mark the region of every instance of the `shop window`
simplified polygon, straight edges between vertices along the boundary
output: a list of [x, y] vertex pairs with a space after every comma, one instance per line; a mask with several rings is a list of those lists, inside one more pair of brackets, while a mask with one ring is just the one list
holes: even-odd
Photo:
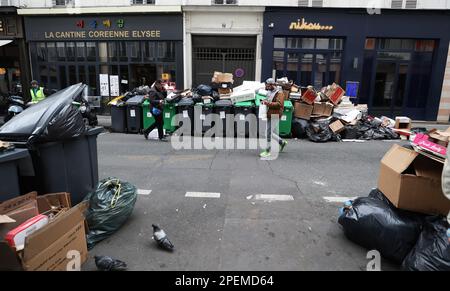
[[108, 62], [108, 52], [107, 43], [105, 42], [101, 42], [98, 44], [99, 52], [99, 61], [102, 62]]
[[47, 66], [39, 66], [40, 86], [45, 86], [48, 84], [48, 71]]
[[286, 69], [287, 73], [286, 77], [290, 80], [294, 80], [296, 83], [298, 76], [298, 66], [300, 54], [298, 53], [287, 53], [287, 64]]
[[65, 61], [66, 55], [65, 46], [64, 42], [56, 42], [56, 46], [57, 58], [58, 61]]
[[332, 83], [334, 82], [339, 84], [341, 79], [342, 53], [338, 52], [336, 52], [331, 54], [330, 55], [329, 75], [329, 78], [328, 83]]
[[368, 50], [373, 50], [375, 49], [376, 39], [374, 38], [367, 38], [365, 42], [365, 49]]
[[364, 55], [363, 69], [362, 74], [362, 80], [359, 97], [359, 102], [363, 104], [368, 104], [369, 102], [370, 94], [371, 92], [372, 76], [375, 60], [375, 52], [373, 51], [366, 51]]
[[426, 53], [416, 53], [411, 61], [410, 80], [410, 87], [407, 105], [411, 108], [422, 108], [426, 107], [427, 101], [427, 96], [429, 96], [429, 90], [431, 81], [432, 69], [432, 54]]
[[411, 39], [379, 39], [379, 49], [384, 50], [410, 50], [414, 49], [415, 41]]
[[66, 66], [59, 66], [60, 83], [62, 89], [68, 87], [67, 80], [66, 70]]
[[120, 41], [121, 42], [117, 42], [118, 50], [119, 61], [128, 61], [128, 57], [127, 53], [126, 42]]
[[[164, 64], [163, 69], [163, 73], [166, 73], [170, 75], [170, 79], [172, 82], [176, 82], [176, 65], [174, 64]], [[159, 79], [162, 76], [158, 76]]]
[[139, 62], [141, 61], [141, 57], [140, 42], [136, 42], [127, 42], [127, 44], [129, 55], [131, 59], [131, 61], [135, 61]]
[[154, 61], [156, 58], [156, 42], [149, 41], [144, 43], [144, 59], [147, 61]]
[[79, 80], [77, 81], [85, 84], [87, 83], [87, 76], [85, 71], [85, 67], [84, 65], [80, 65], [79, 67], [78, 65], [78, 74]]
[[328, 49], [335, 50], [343, 50], [344, 40], [342, 39], [330, 39], [329, 45]]
[[108, 45], [108, 53], [109, 61], [118, 61], [117, 47], [116, 42], [109, 42]]
[[86, 42], [86, 51], [87, 61], [96, 61], [97, 49], [96, 43], [94, 42]]
[[128, 65], [124, 65], [120, 66], [120, 90], [121, 92], [125, 92], [129, 90], [129, 74]]
[[48, 61], [47, 60], [47, 54], [46, 43], [44, 42], [41, 42], [37, 43], [37, 50], [38, 60], [44, 62]]
[[49, 89], [58, 89], [58, 76], [56, 66], [49, 66], [49, 83], [48, 85]]
[[275, 72], [277, 77], [280, 77], [284, 75], [284, 52], [282, 51], [274, 51], [273, 54], [273, 69]]
[[75, 51], [75, 43], [73, 42], [67, 42], [66, 45], [66, 51], [67, 61], [75, 61], [76, 52]]
[[158, 42], [158, 58], [160, 61], [167, 62], [171, 62], [175, 61], [175, 44], [172, 42]]
[[313, 60], [313, 54], [302, 54], [301, 58], [300, 59], [300, 84], [304, 85], [308, 85], [312, 84]]
[[85, 43], [83, 42], [77, 42], [76, 44], [77, 60], [80, 61], [85, 61], [86, 54], [85, 49]]
[[281, 38], [275, 37], [274, 40], [274, 48], [284, 48], [282, 49], [286, 48], [286, 38]]
[[49, 62], [53, 62], [57, 61], [57, 57], [56, 46], [54, 42], [48, 42], [47, 45], [48, 60]]
[[111, 71], [110, 71], [111, 73], [109, 74], [114, 75], [119, 75], [119, 66], [115, 65], [114, 65], [110, 67]]
[[382, 60], [387, 61], [385, 60], [392, 61], [409, 61], [411, 58], [411, 53], [390, 52], [378, 52], [378, 60]]
[[330, 39], [317, 39], [316, 44], [316, 48], [319, 49], [329, 49], [330, 47]]
[[89, 86], [89, 93], [91, 96], [95, 96], [97, 93], [97, 79], [96, 66], [92, 65], [88, 66], [88, 82], [87, 82]]

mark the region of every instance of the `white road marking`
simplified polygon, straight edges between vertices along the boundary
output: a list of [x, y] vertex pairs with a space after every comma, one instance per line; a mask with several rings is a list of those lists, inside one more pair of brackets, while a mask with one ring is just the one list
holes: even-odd
[[293, 201], [294, 199], [295, 198], [291, 195], [272, 194], [259, 194], [255, 195], [255, 197], [256, 200], [270, 201]]
[[220, 198], [221, 193], [217, 193], [201, 192], [186, 192], [185, 197], [198, 198]]
[[138, 195], [150, 195], [152, 191], [153, 190], [150, 190], [138, 189], [137, 192]]
[[327, 202], [334, 203], [342, 203], [347, 202], [347, 201], [356, 199], [358, 197], [323, 197]]

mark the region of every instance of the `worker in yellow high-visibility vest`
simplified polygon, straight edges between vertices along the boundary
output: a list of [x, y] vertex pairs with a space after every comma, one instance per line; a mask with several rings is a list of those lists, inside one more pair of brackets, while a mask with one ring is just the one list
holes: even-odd
[[31, 83], [30, 93], [31, 97], [31, 102], [33, 103], [37, 103], [45, 99], [46, 97], [44, 92], [44, 88], [39, 86], [39, 83], [35, 80], [34, 79]]

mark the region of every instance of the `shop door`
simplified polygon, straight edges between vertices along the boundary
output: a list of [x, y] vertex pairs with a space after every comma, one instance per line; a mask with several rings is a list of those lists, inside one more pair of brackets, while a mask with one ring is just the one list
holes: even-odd
[[238, 86], [242, 84], [244, 80], [254, 81], [255, 77], [256, 41], [256, 37], [223, 37], [201, 36], [193, 36], [192, 74], [193, 78], [192, 82], [194, 87], [203, 84], [210, 84], [214, 71], [230, 73], [234, 74], [234, 86]]
[[157, 74], [156, 65], [152, 65], [148, 64], [144, 65], [138, 64], [134, 64], [130, 65], [131, 70], [130, 83], [130, 88], [134, 88], [145, 85], [151, 86], [153, 81], [157, 79]]
[[377, 64], [375, 75], [375, 78], [371, 109], [371, 113], [376, 116], [385, 115], [392, 118], [402, 114], [403, 110], [403, 106], [407, 89], [409, 64], [400, 62], [390, 61], [382, 61]]
[[307, 86], [311, 85], [318, 89], [331, 84], [335, 82], [339, 83], [340, 79], [341, 63], [341, 56], [335, 56], [336, 54], [323, 52], [325, 53], [288, 53], [286, 62], [287, 64], [287, 70], [286, 75], [289, 79], [302, 86]]

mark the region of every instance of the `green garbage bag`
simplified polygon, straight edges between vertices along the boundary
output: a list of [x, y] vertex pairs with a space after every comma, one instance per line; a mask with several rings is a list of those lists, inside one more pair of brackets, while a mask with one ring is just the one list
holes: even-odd
[[133, 211], [137, 197], [137, 190], [135, 186], [125, 181], [122, 181], [116, 178], [106, 178], [99, 182], [98, 186], [96, 191], [88, 194], [85, 199], [89, 204], [86, 217], [89, 229], [87, 236], [88, 249], [91, 249], [100, 241], [107, 238], [117, 231], [127, 220]]

